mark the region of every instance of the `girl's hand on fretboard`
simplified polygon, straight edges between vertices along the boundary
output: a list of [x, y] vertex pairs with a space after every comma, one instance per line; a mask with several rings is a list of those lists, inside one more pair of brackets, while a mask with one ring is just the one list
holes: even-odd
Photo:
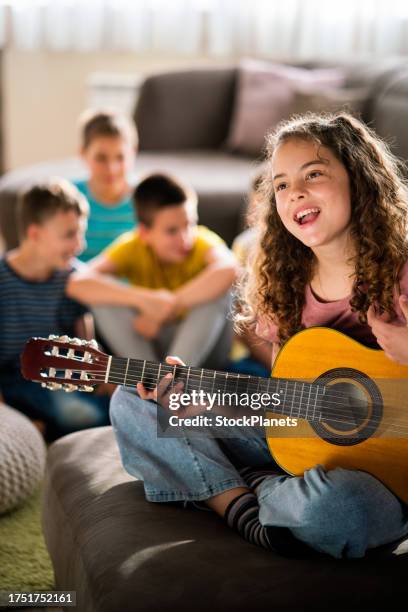
[[[165, 407], [168, 403], [170, 393], [181, 393], [183, 389], [183, 383], [178, 382], [174, 385], [171, 384], [173, 377], [172, 373], [167, 373], [160, 381], [156, 388], [152, 390], [147, 390], [143, 384], [139, 382], [136, 387], [141, 398], [145, 400], [153, 400]], [[183, 366], [185, 365], [177, 356], [167, 356], [165, 360], [169, 365], [178, 365]]]

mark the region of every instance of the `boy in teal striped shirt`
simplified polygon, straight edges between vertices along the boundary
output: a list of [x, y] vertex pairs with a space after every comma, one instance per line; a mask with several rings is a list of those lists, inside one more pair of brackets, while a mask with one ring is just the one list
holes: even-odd
[[135, 217], [131, 197], [131, 189], [128, 179], [128, 174], [132, 165], [137, 145], [137, 134], [135, 126], [123, 116], [111, 111], [88, 111], [81, 117], [81, 155], [89, 171], [89, 178], [73, 182], [79, 191], [84, 194], [89, 203], [90, 211], [86, 236], [87, 247], [80, 257], [84, 262], [96, 256], [121, 234], [135, 228]]

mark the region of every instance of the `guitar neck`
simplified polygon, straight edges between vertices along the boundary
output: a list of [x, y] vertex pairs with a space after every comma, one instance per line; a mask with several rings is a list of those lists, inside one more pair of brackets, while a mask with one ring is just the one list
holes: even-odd
[[246, 398], [249, 408], [254, 400], [261, 404], [257, 409], [261, 409], [292, 417], [314, 420], [320, 417], [321, 396], [325, 394], [325, 389], [322, 385], [289, 379], [266, 378], [234, 373], [162, 363], [157, 363], [144, 360], [111, 357], [108, 365], [106, 380], [111, 383], [134, 387], [139, 381], [149, 390], [154, 389], [162, 378], [167, 374], [172, 374], [173, 385], [177, 382], [183, 382], [182, 392], [204, 401], [208, 396], [215, 397], [215, 403], [222, 405], [228, 400], [233, 405], [241, 404]]

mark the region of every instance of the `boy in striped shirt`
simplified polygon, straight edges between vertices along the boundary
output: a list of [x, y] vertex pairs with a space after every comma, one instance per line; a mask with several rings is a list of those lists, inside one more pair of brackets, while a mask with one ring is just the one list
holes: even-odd
[[66, 289], [72, 273], [80, 263], [73, 258], [83, 250], [88, 211], [88, 205], [84, 197], [68, 182], [60, 180], [32, 187], [21, 196], [18, 211], [21, 242], [19, 247], [6, 253], [0, 260], [0, 393], [8, 404], [26, 414], [29, 418], [43, 422], [49, 439], [83, 428], [108, 424], [109, 395], [103, 394], [89, 396], [78, 392], [67, 394], [63, 391], [52, 392], [22, 378], [20, 371], [19, 356], [28, 337], [69, 334], [91, 339], [93, 333], [91, 319], [86, 307], [66, 296]]

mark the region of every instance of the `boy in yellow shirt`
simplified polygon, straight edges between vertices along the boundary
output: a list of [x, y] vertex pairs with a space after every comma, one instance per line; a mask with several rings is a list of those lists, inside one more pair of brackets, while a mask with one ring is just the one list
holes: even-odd
[[128, 308], [98, 306], [94, 312], [100, 331], [109, 345], [117, 354], [154, 361], [163, 359], [166, 354], [177, 354], [189, 365], [203, 365], [213, 350], [221, 360], [225, 360], [228, 352], [229, 336], [226, 318], [229, 305], [229, 290], [236, 277], [236, 263], [234, 257], [220, 237], [205, 227], [197, 225], [197, 197], [194, 191], [174, 178], [163, 174], [152, 174], [138, 184], [133, 197], [139, 225], [136, 229], [121, 236], [97, 258], [90, 262], [91, 268], [96, 272], [115, 275], [136, 287], [150, 289], [158, 301], [155, 307], [147, 306], [136, 311]]

